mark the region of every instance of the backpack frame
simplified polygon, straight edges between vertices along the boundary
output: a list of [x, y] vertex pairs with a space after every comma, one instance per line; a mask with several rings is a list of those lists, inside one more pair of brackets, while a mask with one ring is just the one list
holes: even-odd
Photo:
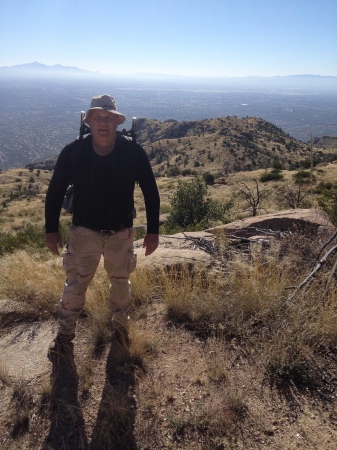
[[[73, 212], [73, 203], [74, 189], [72, 183], [67, 189], [62, 205], [62, 207], [67, 213], [72, 214]], [[78, 140], [79, 150], [76, 156], [76, 160], [78, 156], [84, 136], [91, 133], [90, 127], [86, 124], [84, 120], [85, 116], [85, 111], [81, 111], [80, 122], [80, 131]], [[127, 131], [124, 127], [122, 131], [117, 131], [118, 134], [131, 138], [133, 143], [136, 143], [136, 117], [132, 117], [132, 127]], [[133, 218], [137, 217], [136, 216], [136, 209], [134, 209], [133, 214]], [[76, 165], [76, 161], [73, 160], [73, 165]]]

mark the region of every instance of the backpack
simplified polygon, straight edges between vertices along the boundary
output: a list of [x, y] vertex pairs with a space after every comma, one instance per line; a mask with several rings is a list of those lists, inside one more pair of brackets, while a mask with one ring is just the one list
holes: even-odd
[[[78, 150], [74, 156], [72, 163], [75, 166], [81, 148], [82, 148], [84, 136], [88, 135], [91, 132], [89, 127], [84, 121], [85, 115], [85, 111], [81, 111], [80, 132], [78, 140], [77, 139], [78, 145]], [[67, 213], [72, 214], [73, 212], [73, 204], [74, 188], [71, 183], [67, 189], [62, 205], [62, 207]], [[131, 142], [136, 143], [136, 119], [134, 116], [132, 119], [132, 125], [130, 130], [126, 130], [125, 127], [121, 132], [117, 130], [117, 134], [119, 134], [131, 138]], [[136, 216], [136, 210], [134, 207], [133, 214], [133, 218], [137, 217]]]

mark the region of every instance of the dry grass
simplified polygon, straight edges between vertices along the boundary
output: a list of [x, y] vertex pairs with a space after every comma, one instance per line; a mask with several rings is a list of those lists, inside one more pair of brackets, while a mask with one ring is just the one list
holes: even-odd
[[[309, 267], [304, 265], [301, 273], [294, 263], [299, 249], [288, 249], [289, 257], [281, 257], [276, 245], [272, 250], [266, 252], [256, 247], [250, 255], [238, 254], [230, 258], [223, 273], [202, 269], [195, 271], [187, 267], [155, 274], [141, 269], [132, 274], [133, 307], [137, 316], [141, 318], [143, 308], [156, 297], [165, 300], [168, 320], [178, 323], [182, 323], [206, 336], [217, 336], [222, 335], [226, 338], [252, 339], [257, 332], [260, 338], [278, 341], [280, 348], [287, 348], [290, 341], [304, 348], [316, 341], [329, 348], [337, 342], [337, 324], [336, 287], [332, 285], [325, 298], [321, 298], [321, 278], [317, 282], [303, 298], [288, 305], [285, 301], [289, 295], [288, 287], [296, 285]], [[24, 251], [18, 251], [13, 254], [4, 256], [0, 261], [1, 280], [0, 291], [1, 297], [20, 301], [47, 313], [54, 312], [62, 290], [64, 276], [60, 258], [52, 258], [47, 260], [40, 254], [31, 255]], [[107, 325], [109, 321], [108, 293], [109, 284], [102, 264], [88, 290], [85, 310], [89, 317], [90, 327], [97, 340], [106, 341], [110, 331]], [[147, 346], [143, 341], [139, 346], [136, 354], [145, 354]], [[141, 341], [141, 333], [137, 334]]]
[[3, 220], [8, 223], [9, 226], [6, 228], [9, 230], [15, 231], [23, 228], [26, 223], [41, 224], [41, 228], [42, 227], [44, 219], [43, 211], [44, 207], [44, 200], [39, 197], [35, 197], [30, 200], [19, 200], [12, 202], [6, 211], [3, 215]]
[[7, 254], [0, 259], [0, 271], [1, 275], [0, 294], [0, 298], [8, 298], [27, 303], [27, 305], [38, 309], [43, 313], [49, 314], [55, 311], [55, 306], [59, 299], [62, 291], [64, 274], [60, 258], [56, 258], [46, 259], [45, 254], [30, 254], [23, 249], [12, 254]]
[[[270, 254], [258, 250], [249, 255], [234, 255], [228, 263], [224, 274], [204, 270], [193, 273], [187, 268], [178, 271], [162, 274], [162, 295], [167, 307], [168, 320], [184, 325], [204, 338], [214, 336], [229, 342], [235, 339], [247, 346], [256, 354], [264, 354], [263, 363], [269, 375], [283, 378], [288, 377], [299, 383], [317, 383], [321, 376], [321, 365], [325, 352], [335, 348], [337, 341], [337, 308], [335, 300], [337, 285], [332, 287], [324, 298], [321, 291], [322, 277], [317, 281], [303, 297], [293, 302], [288, 303], [289, 287], [296, 285], [301, 276], [305, 275], [306, 264], [302, 265], [301, 271], [293, 265], [289, 265], [290, 259], [281, 257], [275, 249]], [[213, 367], [210, 371], [212, 378], [222, 378]]]
[[[131, 275], [134, 295], [133, 314], [136, 319], [131, 328], [130, 360], [140, 366], [152, 366], [160, 355], [155, 338], [142, 324], [147, 321], [146, 307], [162, 300], [166, 306], [164, 319], [168, 325], [186, 328], [204, 342], [204, 371], [184, 375], [190, 382], [193, 403], [183, 402], [181, 407], [175, 391], [180, 367], [176, 368], [176, 373], [168, 383], [164, 381], [162, 369], [153, 380], [150, 373], [137, 380], [142, 386], [136, 437], [144, 448], [192, 448], [186, 443], [200, 441], [203, 449], [224, 448], [235, 448], [241, 432], [250, 423], [255, 423], [251, 414], [247, 388], [239, 386], [233, 378], [230, 363], [233, 351], [246, 352], [257, 367], [273, 382], [290, 382], [308, 389], [324, 389], [324, 380], [333, 364], [328, 355], [337, 344], [337, 325], [336, 286], [332, 286], [326, 296], [319, 302], [320, 279], [316, 281], [301, 300], [287, 304], [288, 287], [300, 278], [308, 265], [296, 266], [296, 272], [289, 264], [298, 253], [298, 249], [290, 250], [287, 258], [278, 246], [268, 251], [255, 249], [250, 253], [232, 254], [224, 244], [223, 249], [226, 254], [226, 263], [223, 273], [202, 269], [197, 271], [187, 267], [155, 273], [140, 270]], [[63, 274], [57, 258], [43, 260], [42, 256], [21, 252], [0, 259], [3, 295], [46, 308], [52, 291], [62, 288]], [[120, 396], [113, 388], [105, 391], [105, 400], [101, 403], [102, 427], [108, 421], [96, 436], [97, 442], [108, 442], [116, 438], [111, 428], [125, 430], [126, 435], [119, 437], [121, 445], [127, 445], [134, 418], [129, 397]], [[107, 297], [109, 286], [104, 270], [100, 265], [97, 275], [89, 287], [86, 308], [88, 324], [93, 335], [104, 339], [108, 316]], [[29, 434], [31, 415], [29, 410], [33, 395], [28, 385], [10, 382], [13, 392], [11, 437], [19, 444]], [[89, 355], [82, 360], [80, 371], [80, 392], [89, 399], [95, 384], [95, 365], [100, 361]], [[45, 409], [50, 401], [50, 391], [45, 387], [39, 394], [41, 408]], [[171, 445], [160, 433], [165, 409], [165, 429], [170, 436]], [[4, 365], [0, 373], [2, 382], [6, 384], [6, 371]], [[25, 440], [35, 449], [32, 437]], [[53, 303], [58, 299], [54, 292]]]

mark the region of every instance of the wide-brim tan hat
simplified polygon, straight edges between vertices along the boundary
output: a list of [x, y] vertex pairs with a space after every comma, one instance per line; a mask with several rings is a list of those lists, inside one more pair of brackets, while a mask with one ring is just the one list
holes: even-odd
[[85, 121], [88, 116], [89, 116], [91, 111], [96, 110], [104, 110], [109, 112], [114, 115], [117, 121], [118, 125], [124, 123], [125, 119], [126, 119], [124, 115], [118, 112], [116, 107], [116, 103], [113, 97], [109, 95], [103, 94], [104, 95], [99, 95], [92, 98], [91, 105], [91, 106], [86, 112], [86, 114], [84, 120]]

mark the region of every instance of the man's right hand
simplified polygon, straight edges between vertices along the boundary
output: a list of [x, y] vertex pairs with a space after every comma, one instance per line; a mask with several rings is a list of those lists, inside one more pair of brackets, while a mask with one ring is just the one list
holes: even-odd
[[57, 232], [52, 232], [50, 233], [46, 233], [45, 236], [45, 241], [46, 245], [53, 254], [58, 255], [59, 255], [59, 251], [58, 247], [62, 248], [63, 246], [62, 239], [59, 233]]

